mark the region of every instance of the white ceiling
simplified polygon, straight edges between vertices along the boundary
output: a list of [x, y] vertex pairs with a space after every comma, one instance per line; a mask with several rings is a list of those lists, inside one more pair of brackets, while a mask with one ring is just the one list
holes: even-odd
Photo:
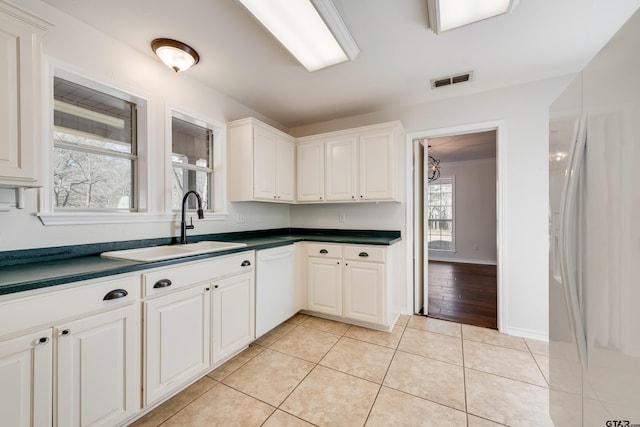
[[[371, 112], [396, 106], [416, 104], [572, 73], [579, 71], [640, 5], [640, 0], [521, 0], [512, 14], [495, 18], [438, 35], [427, 29], [426, 0], [333, 0], [362, 52], [355, 60], [312, 73], [308, 72], [233, 0], [107, 0], [44, 0], [50, 4], [151, 56], [150, 41], [158, 37], [174, 38], [189, 44], [199, 52], [202, 60], [188, 74], [289, 128], [351, 115]], [[434, 90], [430, 90], [430, 79], [474, 70], [474, 81]]]
[[491, 131], [463, 134], [428, 139], [428, 154], [444, 163], [450, 162], [474, 160], [496, 158], [496, 130]]

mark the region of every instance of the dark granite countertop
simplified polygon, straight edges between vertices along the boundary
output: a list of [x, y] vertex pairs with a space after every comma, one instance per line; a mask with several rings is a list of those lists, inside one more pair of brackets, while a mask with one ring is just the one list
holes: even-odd
[[251, 250], [258, 250], [287, 245], [302, 241], [311, 241], [331, 243], [376, 245], [390, 245], [401, 240], [400, 231], [352, 230], [286, 228], [282, 229], [190, 236], [190, 242], [204, 241], [209, 240], [247, 243], [246, 247], [211, 253], [155, 262], [140, 262], [109, 259], [100, 257], [101, 252], [171, 244], [175, 243], [175, 238], [167, 238], [46, 248], [0, 252], [0, 295], [4, 295], [79, 281], [199, 260]]

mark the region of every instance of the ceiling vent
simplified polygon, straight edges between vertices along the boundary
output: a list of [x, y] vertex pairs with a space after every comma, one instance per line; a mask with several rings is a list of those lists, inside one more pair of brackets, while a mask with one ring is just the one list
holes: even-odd
[[439, 88], [456, 84], [471, 81], [473, 77], [473, 72], [468, 72], [462, 74], [435, 79], [431, 80], [431, 89]]

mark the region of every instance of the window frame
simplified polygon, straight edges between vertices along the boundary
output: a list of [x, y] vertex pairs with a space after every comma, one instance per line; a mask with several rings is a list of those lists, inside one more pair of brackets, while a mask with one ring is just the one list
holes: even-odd
[[431, 192], [430, 190], [431, 186], [447, 184], [451, 184], [451, 210], [452, 214], [451, 223], [451, 236], [452, 238], [451, 249], [433, 248], [429, 247], [429, 237], [430, 233], [429, 222], [430, 221], [428, 213], [429, 205], [429, 200], [427, 200], [427, 213], [426, 217], [427, 223], [426, 231], [427, 237], [427, 246], [429, 252], [450, 253], [456, 253], [456, 227], [455, 196], [456, 192], [455, 185], [455, 176], [450, 177], [440, 177], [438, 180], [431, 183], [427, 183], [427, 196], [430, 197]]
[[[172, 106], [167, 109], [167, 114], [165, 135], [166, 135], [165, 165], [167, 173], [165, 175], [165, 211], [180, 216], [181, 210], [174, 211], [172, 207], [173, 164], [172, 157], [172, 122], [174, 118], [205, 128], [211, 131], [213, 138], [210, 167], [211, 173], [211, 197], [209, 205], [204, 212], [205, 220], [223, 220], [228, 217], [227, 208], [226, 177], [226, 124], [193, 113], [184, 108]], [[187, 168], [191, 170], [203, 170], [203, 168]], [[194, 211], [189, 208], [189, 212]]]
[[[56, 207], [52, 198], [53, 207], [53, 211], [57, 213], [68, 212], [137, 212], [139, 207], [138, 193], [139, 169], [138, 140], [138, 102], [132, 101], [129, 96], [123, 97], [121, 93], [115, 94], [109, 93], [101, 88], [97, 88], [58, 76], [54, 74], [54, 79], [59, 78], [87, 89], [130, 103], [132, 107], [132, 115], [131, 120], [132, 124], [131, 153], [124, 153], [88, 144], [76, 144], [72, 142], [60, 141], [56, 140], [55, 133], [63, 130], [54, 124], [52, 132], [49, 136], [52, 140], [53, 156], [55, 160], [55, 149], [57, 148], [101, 156], [104, 156], [115, 159], [123, 159], [131, 161], [131, 195], [130, 206], [127, 208], [94, 208]], [[94, 136], [93, 134], [70, 130], [67, 134], [81, 137], [86, 136], [90, 138]], [[54, 107], [51, 111], [55, 111], [55, 99], [53, 102]], [[54, 182], [50, 182], [51, 187]], [[112, 89], [106, 89], [110, 92]]]
[[[36, 215], [44, 225], [108, 224], [113, 223], [143, 222], [168, 220], [169, 216], [162, 213], [149, 213], [150, 204], [148, 183], [150, 182], [149, 175], [148, 143], [149, 103], [148, 99], [113, 83], [91, 76], [87, 76], [70, 66], [49, 58], [44, 59], [44, 72], [42, 121], [44, 133], [43, 142], [42, 187], [39, 193], [39, 211]], [[135, 104], [136, 142], [136, 164], [132, 173], [134, 180], [133, 189], [134, 193], [133, 200], [134, 209], [54, 209], [53, 181], [54, 144], [53, 140], [54, 128], [53, 114], [54, 108], [54, 76]]]
[[[102, 78], [87, 74], [78, 68], [51, 57], [43, 56], [42, 108], [41, 112], [42, 128], [47, 137], [42, 139], [42, 170], [40, 182], [41, 187], [38, 191], [38, 211], [36, 215], [44, 226], [74, 225], [126, 224], [131, 223], [174, 223], [180, 220], [180, 212], [171, 211], [171, 202], [170, 175], [167, 168], [171, 168], [171, 117], [172, 111], [214, 127], [214, 176], [212, 210], [205, 212], [205, 220], [222, 221], [229, 217], [227, 209], [226, 164], [227, 124], [222, 122], [205, 118], [182, 107], [171, 107], [161, 99], [152, 101], [149, 97], [138, 94], [132, 90], [126, 89], [127, 85], [108, 81]], [[53, 206], [52, 176], [53, 170], [53, 103], [54, 76], [96, 89], [110, 95], [131, 97], [126, 99], [137, 104], [137, 153], [138, 157], [137, 180], [137, 212], [127, 211], [54, 211]], [[151, 111], [156, 112], [154, 117], [158, 119], [151, 130]], [[159, 140], [164, 142], [164, 153], [157, 148]], [[155, 142], [152, 150], [150, 145], [151, 135]]]

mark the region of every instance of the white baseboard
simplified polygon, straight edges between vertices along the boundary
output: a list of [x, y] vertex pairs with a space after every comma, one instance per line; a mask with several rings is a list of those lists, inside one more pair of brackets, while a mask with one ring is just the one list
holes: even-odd
[[492, 265], [497, 265], [497, 262], [494, 260], [483, 260], [475, 259], [457, 258], [443, 257], [436, 255], [429, 255], [429, 261], [436, 261], [453, 262], [473, 264]]
[[541, 341], [548, 342], [549, 338], [548, 332], [546, 333], [539, 331], [532, 330], [512, 327], [508, 327], [506, 331], [501, 331], [509, 335], [518, 336], [523, 338], [527, 338]]

